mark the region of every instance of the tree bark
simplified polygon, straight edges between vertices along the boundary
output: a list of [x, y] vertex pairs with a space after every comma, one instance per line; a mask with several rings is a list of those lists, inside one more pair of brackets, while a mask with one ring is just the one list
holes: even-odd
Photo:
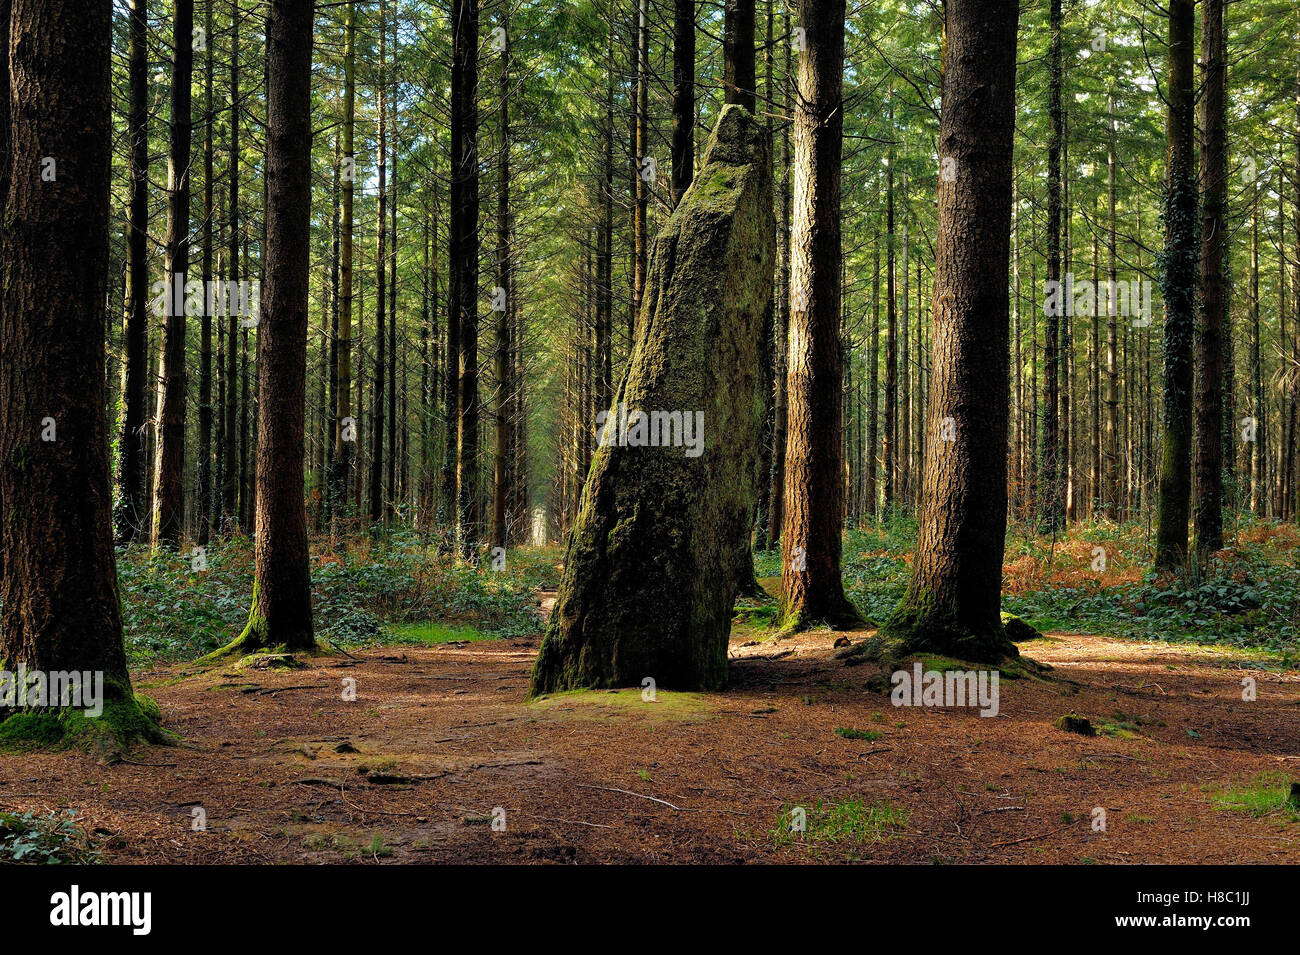
[[1165, 306], [1163, 412], [1163, 443], [1157, 523], [1155, 567], [1168, 571], [1182, 568], [1186, 562], [1191, 489], [1192, 433], [1193, 345], [1198, 275], [1197, 189], [1194, 148], [1194, 0], [1169, 0], [1169, 76], [1165, 87], [1168, 104], [1166, 193], [1164, 214], [1165, 240], [1161, 285]]
[[47, 671], [103, 671], [105, 708], [98, 725], [119, 736], [156, 736], [157, 729], [135, 704], [125, 657], [112, 531], [104, 353], [111, 158], [111, 7], [96, 0], [13, 0], [8, 25], [8, 103], [13, 107], [5, 135], [16, 174], [8, 185], [0, 242], [4, 276], [0, 334], [0, 492], [7, 510], [0, 531], [5, 558], [0, 585], [0, 656], [10, 671], [20, 666]]
[[840, 573], [843, 482], [841, 341], [839, 334], [841, 295], [840, 187], [843, 121], [841, 88], [844, 65], [844, 0], [801, 0], [798, 24], [805, 30], [806, 46], [800, 51], [795, 116], [795, 214], [791, 244], [793, 300], [788, 361], [788, 424], [782, 573], [783, 627], [796, 630], [821, 620], [837, 628], [860, 623], [860, 615], [844, 595]]
[[938, 183], [939, 220], [934, 287], [931, 396], [920, 534], [907, 594], [881, 632], [892, 653], [930, 651], [966, 660], [993, 662], [1019, 652], [1007, 638], [1000, 618], [1000, 594], [1007, 504], [1006, 471], [1009, 372], [1008, 272], [1018, 4], [988, 4], [979, 0], [947, 0], [945, 72], [939, 146], [939, 157], [955, 159], [955, 178]]
[[738, 104], [753, 112], [756, 106], [756, 68], [754, 38], [755, 0], [724, 0], [724, 103]]
[[1201, 298], [1195, 337], [1195, 495], [1193, 517], [1197, 557], [1202, 563], [1223, 547], [1224, 427], [1226, 290], [1222, 272], [1225, 256], [1227, 152], [1226, 136], [1224, 0], [1202, 0], [1202, 57], [1205, 73], [1201, 96], [1202, 107], [1200, 260]]
[[152, 545], [177, 548], [183, 533], [186, 411], [188, 382], [186, 366], [186, 285], [189, 251], [190, 175], [192, 135], [191, 92], [193, 57], [193, 0], [175, 0], [173, 7], [173, 62], [171, 96], [165, 271], [166, 306], [157, 416], [157, 449], [155, 457]]
[[672, 95], [673, 118], [672, 133], [672, 201], [674, 206], [680, 202], [693, 177], [695, 107], [694, 103], [695, 41], [695, 0], [674, 0], [673, 90]]
[[311, 191], [311, 73], [314, 0], [271, 0], [268, 18], [266, 277], [259, 328], [258, 401], [268, 412], [258, 415], [256, 468], [255, 571], [249, 622], [239, 638], [219, 653], [244, 652], [276, 646], [294, 650], [314, 648], [305, 504], [303, 495], [306, 369], [309, 290]]
[[[145, 454], [147, 435], [145, 416], [147, 382], [148, 298], [147, 256], [148, 218], [148, 0], [133, 0], [129, 24], [129, 91], [128, 134], [130, 142], [127, 224], [126, 311], [124, 326], [123, 413], [121, 430], [115, 527], [118, 541], [125, 544], [133, 542], [141, 532], [145, 516]], [[5, 8], [0, 10], [8, 30], [6, 11], [10, 0], [4, 0]], [[0, 161], [1, 175], [7, 175], [7, 163]], [[4, 122], [0, 135], [8, 136], [8, 123]], [[6, 192], [0, 190], [0, 203]]]

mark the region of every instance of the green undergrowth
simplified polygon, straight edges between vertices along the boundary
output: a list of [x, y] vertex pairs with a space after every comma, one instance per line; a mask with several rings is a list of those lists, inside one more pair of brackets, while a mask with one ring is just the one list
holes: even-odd
[[775, 847], [784, 848], [801, 842], [816, 847], [863, 847], [889, 839], [907, 828], [911, 812], [882, 801], [869, 803], [857, 796], [838, 801], [815, 801], [803, 806], [792, 804], [785, 807], [770, 834]]
[[[558, 586], [560, 549], [523, 547], [508, 550], [503, 568], [495, 571], [488, 555], [475, 566], [440, 552], [435, 541], [407, 530], [395, 530], [383, 537], [354, 539], [332, 545], [325, 537], [311, 541], [311, 572], [316, 638], [320, 645], [347, 648], [385, 644], [400, 625], [434, 622], [451, 629], [470, 629], [492, 637], [540, 636], [540, 620], [536, 612], [536, 590]], [[128, 660], [134, 669], [158, 662], [193, 660], [227, 646], [246, 627], [253, 584], [252, 544], [244, 537], [211, 541], [204, 555], [205, 570], [195, 570], [191, 546], [173, 554], [137, 545], [117, 552]]]
[[0, 864], [53, 865], [67, 864], [78, 865], [96, 864], [102, 860], [95, 838], [77, 825], [76, 810], [66, 809], [60, 812], [38, 813], [30, 811], [20, 813], [0, 812]]

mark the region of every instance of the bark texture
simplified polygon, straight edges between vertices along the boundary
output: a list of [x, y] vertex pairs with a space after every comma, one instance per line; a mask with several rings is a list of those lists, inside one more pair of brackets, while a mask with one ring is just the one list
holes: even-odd
[[13, 176], [3, 217], [0, 253], [4, 274], [0, 351], [0, 487], [5, 503], [0, 656], [6, 668], [103, 671], [107, 718], [138, 717], [126, 664], [112, 536], [104, 352], [110, 165], [110, 7], [97, 0], [13, 0], [9, 52]]
[[765, 385], [758, 372], [763, 320], [770, 300], [774, 247], [770, 142], [766, 131], [743, 106], [726, 106], [707, 146], [701, 171], [655, 242], [636, 346], [610, 413], [625, 405], [630, 423], [636, 412], [704, 413], [703, 452], [691, 457], [682, 446], [600, 446], [595, 452], [570, 540], [558, 600], [532, 677], [532, 694], [586, 687], [640, 685], [645, 678], [675, 689], [715, 689], [725, 684], [728, 638], [738, 572], [737, 551], [747, 543], [758, 477], [756, 467]]
[[1006, 635], [1000, 616], [1000, 593], [1006, 519], [1009, 368], [1009, 264], [1017, 5], [948, 0], [944, 89], [940, 133], [940, 157], [955, 160], [955, 178], [938, 184], [939, 221], [933, 301], [932, 371], [920, 536], [908, 592], [880, 635], [897, 654], [929, 650], [964, 660], [993, 662], [1018, 653]]

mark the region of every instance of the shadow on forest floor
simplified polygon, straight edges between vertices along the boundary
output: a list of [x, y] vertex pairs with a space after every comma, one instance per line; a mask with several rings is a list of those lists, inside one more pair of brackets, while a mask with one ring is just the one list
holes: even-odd
[[[6, 755], [0, 797], [4, 811], [76, 809], [84, 826], [106, 831], [99, 845], [108, 862], [767, 862], [771, 861], [992, 862], [1300, 862], [1300, 822], [1273, 795], [1300, 773], [1300, 673], [1263, 671], [1243, 653], [1054, 633], [1021, 649], [1053, 667], [1049, 680], [1001, 680], [999, 716], [981, 719], [976, 709], [894, 708], [888, 695], [866, 689], [877, 667], [836, 658], [830, 631], [770, 641], [741, 625], [732, 638], [732, 686], [719, 694], [660, 694], [650, 703], [637, 691], [565, 694], [530, 703], [524, 700], [536, 639], [461, 641], [371, 648], [310, 659], [302, 670], [258, 670], [167, 665], [135, 674], [138, 686], [157, 700], [181, 747], [142, 750], [129, 761], [105, 766], [78, 752]], [[1053, 727], [1069, 713], [1088, 717], [1102, 732], [1087, 738]], [[790, 833], [794, 808], [803, 809], [808, 831]], [[1245, 677], [1257, 680], [1257, 700], [1241, 699]], [[343, 701], [344, 680], [355, 680], [356, 702]], [[1106, 831], [1093, 831], [1096, 808], [1105, 809]], [[206, 816], [206, 831], [195, 831], [196, 808]]]

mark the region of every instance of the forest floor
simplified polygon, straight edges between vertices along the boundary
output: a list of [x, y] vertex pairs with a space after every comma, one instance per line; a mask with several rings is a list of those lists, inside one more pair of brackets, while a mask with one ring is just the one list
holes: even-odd
[[[362, 650], [309, 657], [301, 669], [167, 664], [136, 674], [137, 686], [154, 697], [180, 742], [108, 764], [75, 752], [10, 754], [0, 764], [0, 809], [45, 812], [71, 807], [100, 834], [103, 861], [121, 863], [710, 862], [1300, 863], [1300, 814], [1285, 805], [1283, 784], [1300, 776], [1300, 673], [1269, 670], [1250, 652], [1054, 634], [1022, 645], [1022, 652], [1052, 667], [1046, 678], [1002, 679], [999, 716], [984, 719], [974, 709], [894, 708], [888, 695], [865, 688], [878, 667], [836, 655], [833, 632], [813, 632], [778, 641], [743, 621], [732, 636], [732, 685], [720, 694], [657, 693], [652, 703], [637, 690], [564, 694], [525, 701], [535, 639], [488, 639]], [[1100, 732], [1089, 738], [1055, 728], [1054, 720], [1069, 712], [1088, 717]], [[806, 810], [807, 832], [790, 833], [791, 809]], [[1257, 699], [1242, 701], [1242, 678], [1257, 680]], [[1105, 808], [1106, 831], [1094, 831], [1095, 807]], [[341, 699], [348, 678], [356, 681], [356, 701]], [[206, 830], [196, 831], [196, 808], [205, 814]]]
[[[237, 661], [199, 668], [192, 660], [231, 639], [246, 617], [253, 554], [244, 537], [211, 544], [201, 571], [188, 556], [133, 548], [118, 553], [127, 647], [137, 691], [155, 700], [178, 745], [142, 748], [120, 760], [75, 751], [7, 752], [0, 759], [0, 860], [15, 853], [9, 814], [30, 812], [62, 858], [85, 857], [84, 833], [104, 862], [833, 862], [1188, 863], [1300, 862], [1300, 812], [1287, 801], [1288, 787], [1300, 774], [1300, 527], [1244, 521], [1210, 570], [1194, 581], [1150, 575], [1150, 530], [1140, 525], [1081, 524], [1060, 540], [1012, 527], [1004, 564], [1004, 605], [1047, 635], [1020, 645], [1023, 654], [1052, 667], [1040, 678], [1007, 672], [1000, 678], [998, 716], [983, 718], [975, 708], [893, 707], [884, 670], [834, 645], [871, 636], [817, 631], [776, 640], [774, 602], [740, 601], [733, 624], [729, 688], [717, 693], [583, 692], [527, 701], [527, 680], [562, 567], [558, 548], [516, 548], [501, 573], [452, 561], [412, 531], [312, 542], [312, 575], [320, 653], [289, 669]], [[845, 590], [869, 619], [883, 620], [906, 586], [917, 527], [908, 519], [845, 533]], [[760, 550], [755, 568], [770, 593], [779, 582], [780, 554]], [[1088, 718], [1097, 735], [1077, 735], [1054, 725], [1066, 714]], [[1246, 678], [1255, 680], [1255, 700], [1242, 698]]]

